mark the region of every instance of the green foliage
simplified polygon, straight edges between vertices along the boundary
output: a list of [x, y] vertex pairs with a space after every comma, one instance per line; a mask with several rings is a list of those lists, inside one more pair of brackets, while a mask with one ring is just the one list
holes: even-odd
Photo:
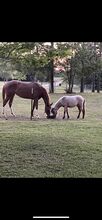
[[[88, 82], [89, 80], [93, 81], [93, 73], [95, 73], [96, 77], [97, 80], [102, 72], [102, 61], [100, 53], [100, 44], [98, 43], [99, 44], [88, 42], [89, 43], [85, 42], [86, 43], [81, 42], [83, 43], [75, 43], [77, 44], [72, 43], [71, 45], [72, 51], [74, 48], [74, 54], [70, 57], [72, 58], [68, 60], [66, 55], [66, 62], [64, 63], [65, 71], [66, 69], [64, 76], [64, 80], [69, 86], [68, 91], [71, 87], [71, 92], [72, 90], [74, 79], [75, 78], [80, 81], [82, 78], [82, 83]], [[82, 86], [83, 88], [83, 85]]]
[[79, 79], [83, 76], [85, 78], [90, 77], [88, 76], [92, 76], [90, 75], [94, 73], [93, 72], [97, 73], [102, 71], [102, 62], [101, 57], [97, 53], [96, 48], [90, 47], [91, 46], [86, 44], [82, 44], [82, 45], [77, 51], [75, 55], [72, 59], [72, 69]]
[[[0, 77], [8, 79], [11, 78], [26, 79], [27, 77], [33, 79], [38, 78], [44, 80], [46, 79], [53, 83], [54, 72], [54, 68], [60, 65], [64, 66], [65, 70], [64, 79], [67, 84], [72, 83], [73, 84], [75, 78], [80, 81], [82, 77], [86, 80], [90, 79], [93, 80], [93, 73], [95, 73], [97, 79], [101, 75], [102, 69], [102, 62], [101, 58], [102, 46], [102, 42], [51, 42], [48, 44], [44, 44], [47, 42], [2, 42], [0, 45], [0, 65], [1, 69], [0, 73]], [[62, 57], [63, 58], [63, 64], [61, 61]], [[41, 78], [40, 76], [41, 73]]]

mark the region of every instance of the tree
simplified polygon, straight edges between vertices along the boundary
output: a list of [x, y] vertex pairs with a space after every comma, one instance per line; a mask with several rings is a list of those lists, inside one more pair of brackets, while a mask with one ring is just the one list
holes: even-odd
[[91, 76], [92, 81], [92, 91], [94, 91], [95, 87], [95, 78], [96, 72], [98, 73], [100, 71], [101, 65], [100, 59], [97, 53], [96, 52], [96, 46], [94, 44], [88, 43], [83, 43], [82, 42], [76, 51], [75, 55], [73, 59], [75, 61], [74, 63], [73, 70], [78, 78], [79, 78], [80, 82], [80, 92], [84, 92], [84, 86], [86, 79], [90, 78], [91, 75], [92, 77]]
[[[50, 80], [51, 85], [50, 88], [50, 93], [54, 93], [54, 59], [52, 55], [50, 62], [50, 69], [51, 73]], [[51, 49], [53, 53], [54, 46], [54, 42], [51, 42]]]
[[102, 42], [100, 42], [99, 47], [99, 56], [98, 65], [97, 78], [97, 91], [99, 94], [100, 90], [100, 84], [102, 71], [102, 62], [101, 58], [102, 52]]
[[55, 62], [55, 66], [59, 66], [63, 67], [65, 71], [64, 70], [64, 74], [63, 81], [66, 82], [66, 93], [72, 93], [73, 85], [74, 81], [74, 77], [71, 67], [71, 58], [73, 54], [72, 47], [71, 43], [70, 42], [66, 42], [62, 43], [63, 42], [58, 42], [57, 45], [57, 52], [58, 56], [56, 58]]
[[7, 81], [7, 80], [11, 79], [16, 75], [17, 71], [13, 70], [12, 66], [10, 62], [5, 62], [4, 60], [0, 59], [0, 76], [1, 80]]
[[48, 42], [50, 43], [44, 42], [11, 42], [9, 43], [5, 42], [0, 44], [0, 59], [1, 65], [5, 67], [1, 69], [2, 78], [6, 73], [6, 78], [10, 77], [14, 77], [19, 79], [36, 80], [48, 80], [50, 84], [50, 92], [53, 93], [54, 91], [54, 77], [55, 67], [59, 65], [63, 66], [65, 71], [64, 72], [64, 79], [67, 85], [66, 92], [72, 93], [73, 91], [74, 80], [77, 79], [80, 81], [80, 92], [84, 92], [84, 83], [88, 82], [92, 83], [92, 91], [95, 91], [95, 87], [97, 88], [97, 92], [100, 92], [102, 69], [101, 53], [102, 51], [102, 43], [90, 42]]
[[0, 57], [5, 60], [6, 64], [7, 62], [11, 62], [11, 63], [14, 69], [18, 71], [18, 78], [24, 78], [28, 77], [30, 80], [34, 80], [36, 76], [36, 72], [43, 67], [47, 63], [47, 59], [43, 51], [42, 43], [35, 42], [33, 43], [26, 42], [21, 43], [17, 42], [16, 43], [12, 42], [10, 43], [2, 43], [0, 46]]
[[[58, 59], [62, 57], [67, 56], [68, 52], [69, 43], [68, 42], [63, 44], [62, 42], [57, 42], [59, 43], [53, 42], [48, 43], [50, 44], [45, 44], [45, 42], [30, 42], [32, 43], [26, 42], [12, 42], [10, 43], [1, 43], [0, 46], [0, 57], [5, 60], [6, 63], [9, 62], [12, 64], [13, 69], [17, 70], [18, 72], [18, 77], [19, 79], [36, 80], [36, 78], [40, 78], [40, 74], [42, 80], [45, 79], [45, 74], [46, 76], [46, 77], [49, 81], [50, 85], [50, 92], [54, 93], [54, 68], [56, 64], [56, 59]], [[48, 71], [48, 75], [47, 73]]]
[[45, 43], [43, 42], [36, 42], [32, 43], [26, 42], [21, 43], [17, 42], [16, 43], [12, 42], [10, 43], [2, 43], [0, 46], [0, 57], [2, 57], [5, 61], [6, 62], [11, 62], [14, 68], [18, 71], [19, 75], [18, 78], [27, 78], [27, 80], [36, 80], [37, 77], [41, 73], [41, 77], [43, 80], [43, 76], [45, 79], [45, 72], [48, 71], [49, 73], [49, 77], [47, 76], [48, 80], [49, 79], [51, 86], [51, 92], [54, 92], [54, 84], [53, 86], [54, 78], [54, 57], [56, 56], [55, 51], [54, 44], [55, 43], [51, 42], [51, 45], [45, 45]]

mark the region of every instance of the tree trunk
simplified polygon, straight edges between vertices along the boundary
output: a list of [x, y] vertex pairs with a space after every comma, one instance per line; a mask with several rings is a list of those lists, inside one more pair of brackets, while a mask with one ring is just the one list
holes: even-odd
[[97, 93], [101, 92], [100, 91], [100, 73], [98, 73], [97, 86]]
[[92, 92], [95, 92], [95, 73], [93, 73], [92, 80]]
[[68, 84], [68, 88], [66, 88], [66, 93], [72, 93], [73, 91], [74, 77], [74, 75], [72, 75], [72, 70], [70, 69], [71, 70], [66, 72], [67, 76]]
[[72, 86], [70, 82], [69, 86], [68, 93], [72, 93]]
[[[48, 92], [53, 93], [54, 93], [54, 62], [53, 57], [50, 62], [50, 91]], [[54, 46], [54, 42], [51, 42], [51, 48], [52, 50]]]
[[72, 93], [72, 80], [71, 69], [69, 72], [69, 93]]
[[72, 74], [70, 74], [69, 83], [69, 93], [72, 93], [73, 87], [73, 79]]
[[74, 80], [74, 76], [76, 75], [73, 75], [72, 78], [72, 86], [71, 91], [73, 92]]
[[82, 75], [81, 80], [80, 92], [83, 93], [84, 91], [84, 77]]
[[50, 70], [50, 74], [51, 72], [50, 79], [50, 92], [53, 93], [54, 93], [54, 69], [53, 60], [52, 58], [50, 65], [51, 63]]
[[84, 91], [84, 71], [85, 73], [84, 69], [85, 70], [84, 66], [84, 62], [85, 61], [81, 60], [82, 64], [82, 74], [81, 79], [80, 92], [83, 93]]
[[66, 93], [70, 93], [70, 95], [73, 91], [73, 86], [74, 82], [73, 84], [73, 78], [72, 81], [68, 84], [70, 85], [66, 84]]
[[[100, 91], [100, 72], [98, 73], [97, 84], [97, 93], [101, 92]], [[100, 54], [100, 58], [101, 58], [102, 48], [102, 42], [100, 42], [100, 52], [99, 50]]]

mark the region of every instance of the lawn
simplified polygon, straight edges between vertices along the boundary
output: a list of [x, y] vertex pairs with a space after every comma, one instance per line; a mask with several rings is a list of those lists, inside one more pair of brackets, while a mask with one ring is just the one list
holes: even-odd
[[[10, 116], [10, 112], [8, 106], [6, 108], [8, 119], [9, 120], [5, 120], [1, 113], [0, 122], [0, 177], [67, 177], [102, 177], [102, 93], [87, 93], [82, 94], [86, 99], [86, 114], [84, 120], [80, 119], [78, 120], [76, 119], [78, 112], [77, 108], [69, 109], [70, 119], [62, 119], [63, 112], [63, 108], [60, 109], [56, 119], [46, 119], [46, 115], [44, 113], [44, 103], [42, 99], [39, 102], [39, 109], [40, 119], [34, 119], [30, 122], [30, 100], [26, 100], [15, 96], [13, 104], [13, 108], [17, 118]], [[50, 94], [51, 101], [55, 102], [60, 97], [66, 94], [57, 92], [59, 93]], [[0, 113], [2, 110], [2, 104], [1, 89], [0, 92]]]

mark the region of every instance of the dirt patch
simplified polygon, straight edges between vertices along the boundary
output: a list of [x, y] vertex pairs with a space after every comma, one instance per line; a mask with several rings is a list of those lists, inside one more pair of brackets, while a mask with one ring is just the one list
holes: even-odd
[[[68, 120], [67, 118], [63, 119], [61, 115], [60, 115], [55, 118], [47, 118], [46, 116], [44, 117], [45, 116], [40, 116], [40, 118], [34, 117], [33, 116], [32, 120], [30, 118], [30, 116], [26, 116], [20, 115], [15, 116], [15, 117], [11, 115], [9, 115], [8, 114], [7, 119], [3, 116], [0, 116], [0, 121], [7, 120], [12, 121], [38, 121], [42, 120], [40, 121], [44, 120], [43, 121], [49, 120], [47, 121], [51, 120], [52, 121], [57, 121], [61, 120], [65, 121], [66, 119], [66, 121], [73, 120], [78, 120], [78, 119], [74, 117], [70, 117]], [[80, 117], [79, 121], [81, 119]]]
[[[0, 120], [4, 120], [17, 121], [31, 121], [30, 117], [26, 116], [24, 116], [20, 115], [22, 116], [18, 115], [16, 116], [8, 115], [6, 119], [4, 116], [0, 116]], [[38, 118], [34, 117], [36, 118], [32, 118], [32, 121], [42, 120], [46, 120], [46, 118], [42, 117]]]

